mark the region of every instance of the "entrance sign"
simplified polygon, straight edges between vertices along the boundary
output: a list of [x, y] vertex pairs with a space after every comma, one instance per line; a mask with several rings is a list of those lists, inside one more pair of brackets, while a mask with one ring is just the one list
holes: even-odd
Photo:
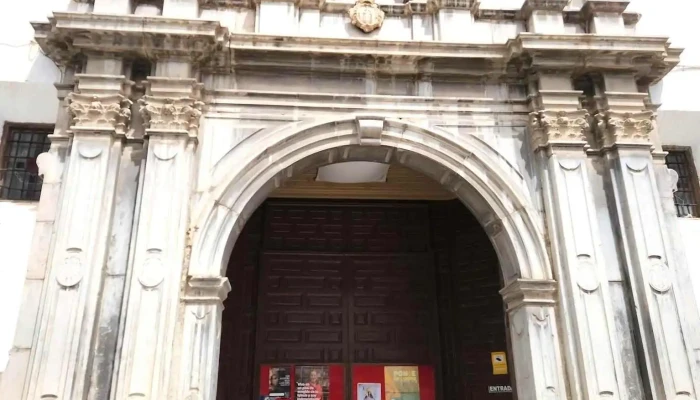
[[488, 393], [492, 394], [501, 393], [512, 393], [512, 387], [509, 385], [503, 385], [501, 386], [489, 386], [488, 389]]
[[505, 352], [491, 352], [491, 358], [493, 370], [493, 375], [504, 375], [508, 374], [508, 370], [507, 365], [506, 356]]

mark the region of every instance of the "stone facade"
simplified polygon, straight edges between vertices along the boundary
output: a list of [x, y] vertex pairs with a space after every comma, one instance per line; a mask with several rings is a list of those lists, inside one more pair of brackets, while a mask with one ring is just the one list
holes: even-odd
[[[27, 279], [44, 280], [40, 299], [23, 304], [22, 318], [33, 319], [30, 357], [9, 359], [20, 380], [3, 385], [10, 399], [215, 399], [222, 303], [231, 288], [224, 271], [237, 236], [249, 216], [270, 192], [304, 170], [344, 161], [370, 161], [405, 165], [438, 181], [472, 211], [491, 238], [501, 264], [518, 399], [695, 399], [700, 388], [698, 316], [689, 282], [686, 260], [674, 252], [672, 242], [677, 235], [672, 199], [673, 177], [665, 166], [647, 89], [677, 64], [680, 53], [663, 38], [626, 35], [639, 16], [625, 12], [627, 2], [590, 0], [575, 8], [565, 0], [526, 0], [520, 10], [487, 9], [478, 1], [347, 2], [188, 0], [143, 1], [96, 0], [76, 2], [34, 27], [41, 48], [67, 71], [58, 87], [61, 104], [51, 149], [39, 162], [45, 181]], [[489, 30], [491, 36], [457, 37], [461, 26]], [[146, 60], [152, 72], [142, 80], [131, 66]]]

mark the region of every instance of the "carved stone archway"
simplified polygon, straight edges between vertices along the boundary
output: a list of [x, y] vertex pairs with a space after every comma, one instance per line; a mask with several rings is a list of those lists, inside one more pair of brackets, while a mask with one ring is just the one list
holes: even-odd
[[487, 232], [498, 254], [505, 286], [502, 292], [508, 307], [518, 397], [522, 399], [565, 398], [563, 371], [558, 342], [557, 320], [555, 316], [555, 285], [542, 231], [523, 178], [497, 151], [473, 135], [461, 135], [400, 120], [373, 116], [349, 116], [341, 119], [295, 123], [257, 133], [240, 143], [222, 158], [214, 168], [212, 176], [212, 191], [200, 200], [192, 215], [191, 238], [192, 246], [183, 301], [185, 310], [182, 328], [180, 397], [215, 399], [217, 378], [222, 302], [230, 288], [225, 276], [225, 268], [236, 239], [247, 219], [272, 191], [293, 175], [306, 169], [344, 161], [370, 161], [402, 164], [435, 179], [452, 192], [472, 211]]

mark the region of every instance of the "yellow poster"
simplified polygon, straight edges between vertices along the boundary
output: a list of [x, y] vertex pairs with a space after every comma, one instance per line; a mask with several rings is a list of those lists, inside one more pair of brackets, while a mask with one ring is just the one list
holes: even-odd
[[420, 400], [420, 391], [418, 366], [388, 366], [384, 368], [385, 380], [385, 400]]
[[493, 375], [504, 375], [508, 374], [508, 370], [507, 365], [506, 356], [505, 352], [491, 352], [491, 358], [493, 370]]

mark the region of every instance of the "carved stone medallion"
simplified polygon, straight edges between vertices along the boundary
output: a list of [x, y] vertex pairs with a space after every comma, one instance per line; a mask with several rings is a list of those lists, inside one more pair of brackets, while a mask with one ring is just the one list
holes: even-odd
[[660, 260], [651, 260], [649, 268], [648, 276], [649, 284], [652, 289], [660, 293], [664, 293], [670, 290], [672, 285], [671, 281], [669, 268], [667, 264]]
[[68, 256], [64, 261], [59, 270], [56, 276], [56, 279], [59, 284], [60, 285], [65, 288], [69, 288], [77, 285], [81, 281], [82, 277], [82, 273], [81, 262], [79, 258], [75, 256]]
[[577, 275], [577, 283], [580, 288], [584, 291], [590, 293], [596, 291], [600, 285], [596, 272], [596, 267], [593, 261], [589, 259], [585, 258], [579, 258], [578, 262]]
[[351, 19], [352, 24], [367, 33], [371, 32], [381, 27], [383, 23], [385, 14], [377, 5], [374, 0], [358, 0], [352, 8], [347, 11]]
[[155, 288], [163, 281], [165, 273], [163, 264], [159, 256], [153, 255], [148, 255], [143, 265], [143, 269], [138, 279], [142, 286], [147, 289]]

